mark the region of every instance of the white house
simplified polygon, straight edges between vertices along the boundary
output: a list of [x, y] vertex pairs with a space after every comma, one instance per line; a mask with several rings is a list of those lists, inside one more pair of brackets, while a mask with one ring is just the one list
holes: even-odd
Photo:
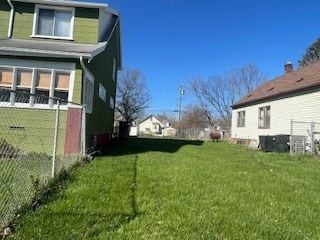
[[316, 122], [320, 122], [320, 61], [294, 71], [293, 66], [290, 62], [285, 65], [285, 74], [273, 80], [266, 82], [241, 99], [232, 106], [232, 121], [231, 136], [233, 141], [241, 140], [251, 144], [251, 146], [257, 147], [259, 143], [259, 135], [266, 135], [290, 134], [291, 120], [297, 121]]
[[151, 115], [150, 115], [139, 123], [138, 125], [138, 129], [139, 135], [156, 135], [161, 134], [161, 131], [163, 126], [162, 124], [155, 116]]

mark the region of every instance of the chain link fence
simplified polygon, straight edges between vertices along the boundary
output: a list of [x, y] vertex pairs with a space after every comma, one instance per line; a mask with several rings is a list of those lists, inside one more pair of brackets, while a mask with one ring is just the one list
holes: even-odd
[[307, 154], [316, 155], [314, 154], [320, 155], [320, 123], [315, 122], [293, 121], [292, 119], [290, 129], [290, 153], [291, 155], [296, 154]]
[[19, 208], [24, 205], [30, 203], [39, 189], [47, 184], [50, 179], [59, 174], [62, 170], [66, 170], [76, 163], [81, 160], [83, 153], [84, 137], [83, 110], [82, 106], [67, 102], [62, 99], [40, 95], [30, 94], [27, 91], [19, 90], [14, 91], [6, 88], [0, 88], [0, 229], [4, 228], [14, 218], [15, 214]]

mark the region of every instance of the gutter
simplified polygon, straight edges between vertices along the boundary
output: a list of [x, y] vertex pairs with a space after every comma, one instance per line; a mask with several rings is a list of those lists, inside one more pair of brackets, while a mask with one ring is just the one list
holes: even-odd
[[80, 64], [83, 70], [84, 70], [85, 76], [85, 77], [93, 83], [94, 83], [95, 78], [94, 76], [86, 66], [84, 63], [83, 56], [80, 56]]
[[92, 53], [88, 61], [90, 63], [93, 58], [103, 52], [106, 48], [107, 47], [110, 40], [113, 35], [114, 32], [116, 28], [119, 23], [119, 18], [117, 18], [117, 20], [114, 25], [112, 30], [108, 38], [101, 47], [97, 49], [93, 52]]
[[14, 15], [15, 11], [14, 6], [11, 1], [12, 0], [7, 0], [8, 3], [11, 8], [10, 15], [8, 30], [8, 32], [7, 37], [10, 38], [12, 37], [13, 23], [14, 19]]

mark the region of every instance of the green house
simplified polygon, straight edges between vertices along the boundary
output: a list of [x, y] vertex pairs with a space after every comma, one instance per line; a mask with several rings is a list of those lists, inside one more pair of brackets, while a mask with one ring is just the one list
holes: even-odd
[[[59, 133], [59, 143], [65, 154], [77, 153], [83, 144], [88, 148], [93, 146], [104, 145], [110, 140], [113, 129], [113, 125], [117, 76], [117, 70], [121, 69], [120, 22], [119, 14], [105, 4], [70, 0], [0, 0], [0, 84], [0, 94], [8, 94], [7, 98], [0, 96], [0, 121], [5, 122], [2, 118], [10, 119], [10, 123], [6, 128], [27, 131], [26, 137], [37, 135], [37, 127], [54, 118], [58, 103], [57, 99], [61, 99], [60, 112], [60, 121], [63, 131]], [[23, 101], [17, 97], [17, 91], [29, 94]], [[46, 101], [38, 102], [34, 99], [38, 95], [48, 97]], [[53, 138], [53, 131], [50, 131], [49, 139]], [[50, 128], [54, 129], [54, 124], [50, 121]], [[15, 117], [20, 116], [19, 121]]]

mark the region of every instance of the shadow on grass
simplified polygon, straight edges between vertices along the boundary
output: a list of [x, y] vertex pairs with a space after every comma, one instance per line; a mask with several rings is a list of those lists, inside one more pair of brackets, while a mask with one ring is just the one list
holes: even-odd
[[[129, 223], [142, 214], [138, 209], [136, 196], [137, 186], [138, 164], [139, 157], [136, 155], [131, 159], [127, 174], [127, 180], [121, 188], [126, 189], [126, 191], [119, 195], [129, 200], [124, 202], [124, 212], [114, 208], [103, 211], [98, 209], [73, 207], [63, 207], [65, 201], [68, 206], [68, 201], [63, 192], [67, 186], [66, 183], [71, 184], [71, 189], [73, 183], [78, 180], [74, 177], [72, 173], [65, 175], [59, 176], [44, 193], [39, 195], [37, 201], [37, 205], [33, 205], [26, 208], [20, 212], [21, 216], [12, 223], [10, 227], [14, 230], [13, 233], [18, 239], [34, 239], [29, 236], [37, 235], [39, 239], [62, 239], [66, 237], [71, 239], [94, 238], [105, 232], [115, 232], [122, 226]], [[56, 202], [60, 202], [61, 210], [53, 210], [49, 208], [41, 208], [41, 206]], [[85, 199], [80, 206], [90, 206], [91, 199], [86, 201]], [[99, 194], [93, 197], [98, 202], [100, 198]], [[86, 192], [78, 192], [80, 198]], [[111, 185], [114, 187], [119, 187], [119, 185]], [[101, 205], [106, 204], [101, 201]], [[93, 194], [97, 191], [92, 191]]]
[[155, 151], [169, 153], [175, 153], [181, 148], [186, 145], [190, 145], [201, 146], [203, 143], [203, 141], [186, 140], [176, 139], [168, 139], [146, 138], [127, 138], [125, 139], [117, 139], [107, 145], [103, 152], [103, 155], [116, 156], [144, 153], [146, 152]]

